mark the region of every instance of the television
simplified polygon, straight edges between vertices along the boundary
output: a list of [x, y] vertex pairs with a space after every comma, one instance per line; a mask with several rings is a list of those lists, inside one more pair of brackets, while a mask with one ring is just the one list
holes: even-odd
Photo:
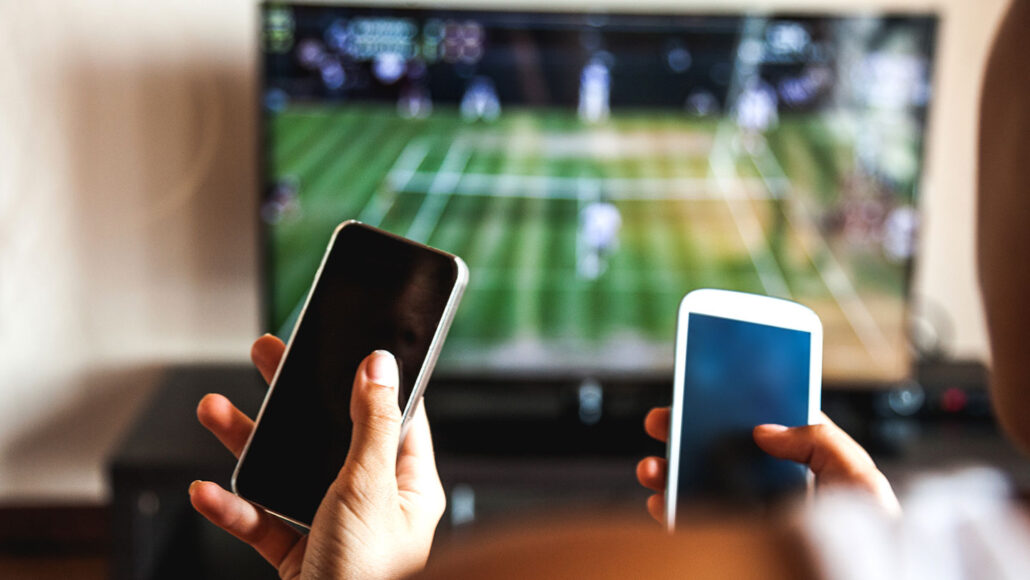
[[920, 221], [918, 203], [938, 19], [924, 13], [690, 13], [629, 4], [597, 10], [469, 6], [438, 8], [426, 3], [338, 4], [267, 3], [261, 7], [261, 216], [265, 247], [266, 326], [284, 338], [289, 335], [334, 226], [352, 218], [460, 255], [470, 266], [470, 282], [437, 368], [437, 377], [506, 377], [520, 380], [611, 377], [671, 380], [677, 303], [690, 290], [712, 286], [798, 300], [818, 313], [825, 327], [825, 383], [894, 385], [912, 373], [907, 328], [910, 278]]

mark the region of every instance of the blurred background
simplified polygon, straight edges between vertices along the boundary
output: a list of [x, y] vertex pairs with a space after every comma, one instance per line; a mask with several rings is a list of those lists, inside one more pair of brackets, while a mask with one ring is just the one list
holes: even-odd
[[428, 396], [449, 505], [439, 541], [451, 541], [479, 522], [571, 503], [644, 506], [631, 469], [638, 458], [663, 451], [642, 434], [642, 416], [651, 405], [669, 404], [675, 303], [691, 288], [717, 286], [793, 298], [814, 308], [826, 323], [826, 410], [868, 446], [897, 483], [917, 469], [976, 461], [999, 465], [1025, 486], [1026, 467], [994, 432], [984, 389], [987, 348], [974, 271], [973, 217], [977, 107], [982, 67], [1005, 1], [767, 1], [751, 3], [526, 1], [502, 7], [483, 2], [402, 9], [391, 3], [297, 6], [252, 1], [50, 1], [0, 4], [0, 350], [0, 538], [16, 573], [27, 554], [45, 560], [58, 553], [85, 559], [89, 573], [121, 577], [218, 576], [236, 561], [211, 557], [226, 540], [187, 513], [185, 488], [193, 478], [227, 479], [233, 463], [196, 425], [191, 408], [205, 391], [227, 392], [253, 413], [263, 388], [246, 364], [251, 340], [263, 331], [286, 337], [333, 225], [354, 217], [465, 256], [473, 279]]

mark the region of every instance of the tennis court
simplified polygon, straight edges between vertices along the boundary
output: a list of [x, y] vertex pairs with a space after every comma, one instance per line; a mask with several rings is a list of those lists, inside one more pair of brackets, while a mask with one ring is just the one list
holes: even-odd
[[[839, 181], [835, 164], [826, 162], [825, 133], [813, 119], [783, 120], [777, 129], [747, 145], [731, 122], [689, 117], [677, 111], [623, 112], [602, 125], [583, 124], [573, 112], [561, 110], [509, 110], [493, 123], [468, 123], [455, 111], [441, 110], [424, 119], [401, 119], [390, 106], [351, 104], [344, 108], [294, 106], [269, 120], [275, 143], [268, 161], [269, 182], [290, 182], [296, 200], [269, 231], [277, 270], [273, 322], [286, 330], [312, 279], [333, 227], [351, 217], [461, 255], [470, 266], [470, 284], [446, 348], [466, 365], [497, 369], [537, 364], [540, 368], [606, 366], [611, 370], [670, 367], [677, 301], [689, 290], [704, 287], [727, 288], [795, 299], [815, 309], [827, 326], [826, 365], [828, 376], [878, 376], [903, 373], [903, 273], [899, 266], [844, 252], [819, 228], [829, 189]], [[618, 217], [616, 233], [598, 243], [585, 234], [593, 207]]]

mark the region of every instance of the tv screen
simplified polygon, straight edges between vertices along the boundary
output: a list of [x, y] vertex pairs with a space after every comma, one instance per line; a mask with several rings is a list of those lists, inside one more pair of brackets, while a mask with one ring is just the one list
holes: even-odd
[[470, 267], [470, 283], [438, 366], [438, 375], [528, 377], [671, 376], [677, 302], [690, 290], [708, 286], [790, 298], [816, 310], [825, 325], [825, 381], [888, 384], [910, 374], [906, 313], [909, 279], [919, 225], [918, 199], [937, 19], [928, 14], [708, 14], [629, 12], [581, 13], [347, 5], [295, 5], [274, 3], [262, 6], [262, 108], [263, 190], [260, 210], [266, 236], [267, 326], [285, 338], [290, 332], [334, 227], [350, 217], [460, 255]]

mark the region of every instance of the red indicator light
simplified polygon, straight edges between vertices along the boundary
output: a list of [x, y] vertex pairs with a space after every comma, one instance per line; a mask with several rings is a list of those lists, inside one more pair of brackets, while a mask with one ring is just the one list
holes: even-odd
[[956, 413], [962, 411], [967, 405], [968, 401], [968, 397], [965, 392], [957, 388], [953, 387], [945, 390], [941, 397], [941, 408], [945, 411], [951, 413]]

